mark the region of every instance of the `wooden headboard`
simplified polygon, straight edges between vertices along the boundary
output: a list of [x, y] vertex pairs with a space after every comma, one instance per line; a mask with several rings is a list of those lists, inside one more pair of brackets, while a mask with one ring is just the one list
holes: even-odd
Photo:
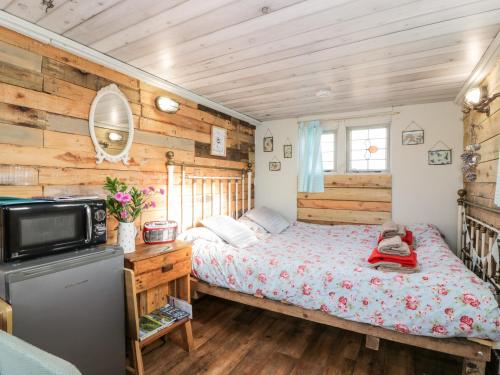
[[497, 228], [475, 217], [470, 213], [471, 209], [480, 209], [491, 213], [500, 217], [500, 209], [492, 208], [466, 200], [466, 190], [462, 189], [458, 191], [458, 234], [457, 243], [458, 255], [462, 260], [466, 266], [474, 272], [485, 281], [489, 281], [495, 289], [498, 297], [500, 294], [500, 261], [498, 240], [500, 240], [500, 229]]
[[249, 161], [247, 169], [242, 169], [218, 166], [203, 166], [185, 163], [176, 163], [174, 152], [170, 151], [167, 154], [167, 218], [178, 223], [180, 231], [196, 226], [200, 220], [206, 217], [216, 215], [227, 215], [237, 219], [253, 207], [252, 191], [253, 181], [252, 165]]

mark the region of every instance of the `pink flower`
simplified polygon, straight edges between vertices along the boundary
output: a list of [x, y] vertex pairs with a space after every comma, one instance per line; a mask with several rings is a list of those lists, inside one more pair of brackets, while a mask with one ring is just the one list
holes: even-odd
[[122, 202], [122, 201], [124, 194], [123, 192], [117, 192], [114, 196], [114, 197], [117, 201]]
[[255, 293], [255, 295], [260, 297], [263, 296], [263, 293], [262, 289], [257, 289]]
[[462, 322], [460, 322], [459, 327], [461, 330], [467, 332], [472, 330], [472, 326], [466, 324]]
[[447, 331], [445, 327], [441, 325], [435, 324], [432, 328], [432, 332], [439, 334], [443, 334], [443, 335], [447, 334]]
[[480, 301], [473, 295], [469, 293], [464, 293], [462, 297], [463, 302], [470, 305], [474, 307], [478, 307], [480, 305]]
[[143, 188], [142, 193], [145, 195], [149, 193], [149, 190], [148, 189], [144, 189]]
[[348, 281], [349, 280], [346, 280], [342, 281], [342, 282], [341, 286], [346, 289], [351, 289], [352, 287], [352, 282]]
[[266, 275], [263, 273], [259, 273], [258, 278], [259, 281], [263, 283], [266, 283], [267, 279]]
[[154, 186], [149, 186], [148, 188], [152, 193], [155, 189]]
[[247, 268], [246, 271], [246, 275], [251, 276], [253, 274], [253, 270], [251, 268]]
[[341, 297], [339, 297], [338, 302], [339, 300], [339, 305], [345, 306], [347, 303], [347, 298], [343, 296]]
[[280, 276], [281, 279], [288, 279], [289, 275], [287, 271], [281, 271]]
[[395, 323], [395, 327], [397, 331], [404, 333], [409, 333], [409, 329], [406, 325], [397, 323], [396, 325]]
[[454, 313], [454, 309], [452, 308], [448, 308], [450, 307], [447, 308], [444, 310], [445, 314], [451, 317], [451, 315], [452, 317]]
[[234, 283], [235, 285], [235, 277], [233, 275], [229, 275], [227, 280], [229, 284], [233, 285]]
[[382, 281], [378, 278], [377, 277], [373, 277], [370, 281], [370, 284], [378, 286], [382, 285]]
[[299, 265], [297, 269], [297, 273], [300, 273], [298, 274], [303, 275], [305, 271], [306, 266], [304, 265]]
[[326, 313], [330, 312], [330, 311], [327, 305], [323, 304], [320, 306], [320, 310]]
[[227, 255], [225, 258], [225, 263], [227, 264], [231, 264], [233, 261], [233, 256], [231, 255]]
[[333, 280], [333, 276], [331, 272], [327, 272], [325, 275], [326, 281], [328, 282], [332, 282]]
[[120, 212], [120, 215], [121, 219], [126, 219], [127, 215], [127, 212], [123, 210], [123, 211]]
[[366, 298], [363, 298], [362, 302], [365, 306], [369, 304], [369, 302], [368, 298], [364, 297]]
[[395, 276], [394, 279], [396, 281], [400, 283], [402, 283], [404, 281], [404, 277], [403, 275], [399, 275], [399, 274]]
[[199, 265], [203, 264], [202, 263], [202, 261], [201, 258], [199, 256], [196, 256], [194, 259], [196, 264]]
[[270, 260], [269, 264], [272, 266], [274, 266], [278, 264], [278, 260], [275, 258], [274, 258]]
[[441, 295], [446, 295], [448, 294], [448, 290], [446, 288], [442, 287], [441, 286], [438, 290], [438, 293]]
[[470, 317], [465, 315], [460, 317], [460, 322], [465, 324], [469, 326], [472, 326], [474, 319]]
[[156, 202], [155, 201], [151, 201], [150, 205], [151, 207], [156, 208]]
[[121, 201], [122, 203], [126, 203], [130, 201], [131, 201], [132, 198], [130, 194], [126, 193], [124, 194], [123, 195]]
[[160, 187], [159, 191], [161, 195], [164, 195], [165, 193], [165, 189], [161, 188]]
[[303, 284], [302, 289], [304, 295], [310, 295], [311, 291], [312, 291], [312, 287], [311, 286], [307, 284]]

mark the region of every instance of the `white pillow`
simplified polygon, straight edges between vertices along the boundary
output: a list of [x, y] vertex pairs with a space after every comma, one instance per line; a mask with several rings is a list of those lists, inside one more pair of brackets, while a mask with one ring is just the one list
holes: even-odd
[[241, 216], [237, 221], [243, 224], [251, 230], [259, 240], [265, 240], [269, 238], [272, 234], [270, 233], [265, 229], [261, 226], [245, 216]]
[[223, 240], [216, 234], [212, 231], [207, 228], [203, 227], [195, 227], [187, 230], [183, 232], [176, 237], [177, 240], [194, 242], [195, 240], [202, 239], [211, 242], [219, 243], [223, 243]]
[[245, 216], [241, 216], [237, 221], [242, 223], [256, 234], [264, 234], [268, 235], [268, 231], [258, 224], [249, 218]]
[[213, 216], [202, 220], [202, 224], [234, 247], [243, 248], [258, 242], [257, 238], [253, 232], [243, 224], [228, 216]]
[[251, 210], [244, 215], [261, 226], [269, 232], [273, 234], [278, 234], [282, 232], [291, 225], [282, 215], [275, 211], [266, 207], [259, 207]]

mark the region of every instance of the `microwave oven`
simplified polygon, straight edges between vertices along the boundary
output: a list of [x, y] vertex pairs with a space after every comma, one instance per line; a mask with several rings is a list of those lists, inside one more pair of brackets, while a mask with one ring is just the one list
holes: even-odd
[[107, 235], [106, 222], [106, 205], [104, 200], [98, 199], [60, 201], [56, 200], [13, 200], [0, 200], [0, 262], [6, 262], [26, 259], [53, 254], [59, 252], [72, 250], [105, 243]]

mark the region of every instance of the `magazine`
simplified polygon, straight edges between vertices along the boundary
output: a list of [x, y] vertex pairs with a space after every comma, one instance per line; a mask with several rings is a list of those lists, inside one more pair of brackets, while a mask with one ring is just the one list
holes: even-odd
[[143, 340], [168, 327], [173, 324], [177, 321], [190, 317], [190, 314], [182, 310], [168, 304], [148, 314], [141, 317], [139, 323], [139, 339]]
[[162, 324], [157, 321], [153, 319], [148, 315], [147, 315], [140, 317], [139, 326], [139, 335], [141, 340], [146, 338], [152, 335], [157, 332], [162, 328]]

